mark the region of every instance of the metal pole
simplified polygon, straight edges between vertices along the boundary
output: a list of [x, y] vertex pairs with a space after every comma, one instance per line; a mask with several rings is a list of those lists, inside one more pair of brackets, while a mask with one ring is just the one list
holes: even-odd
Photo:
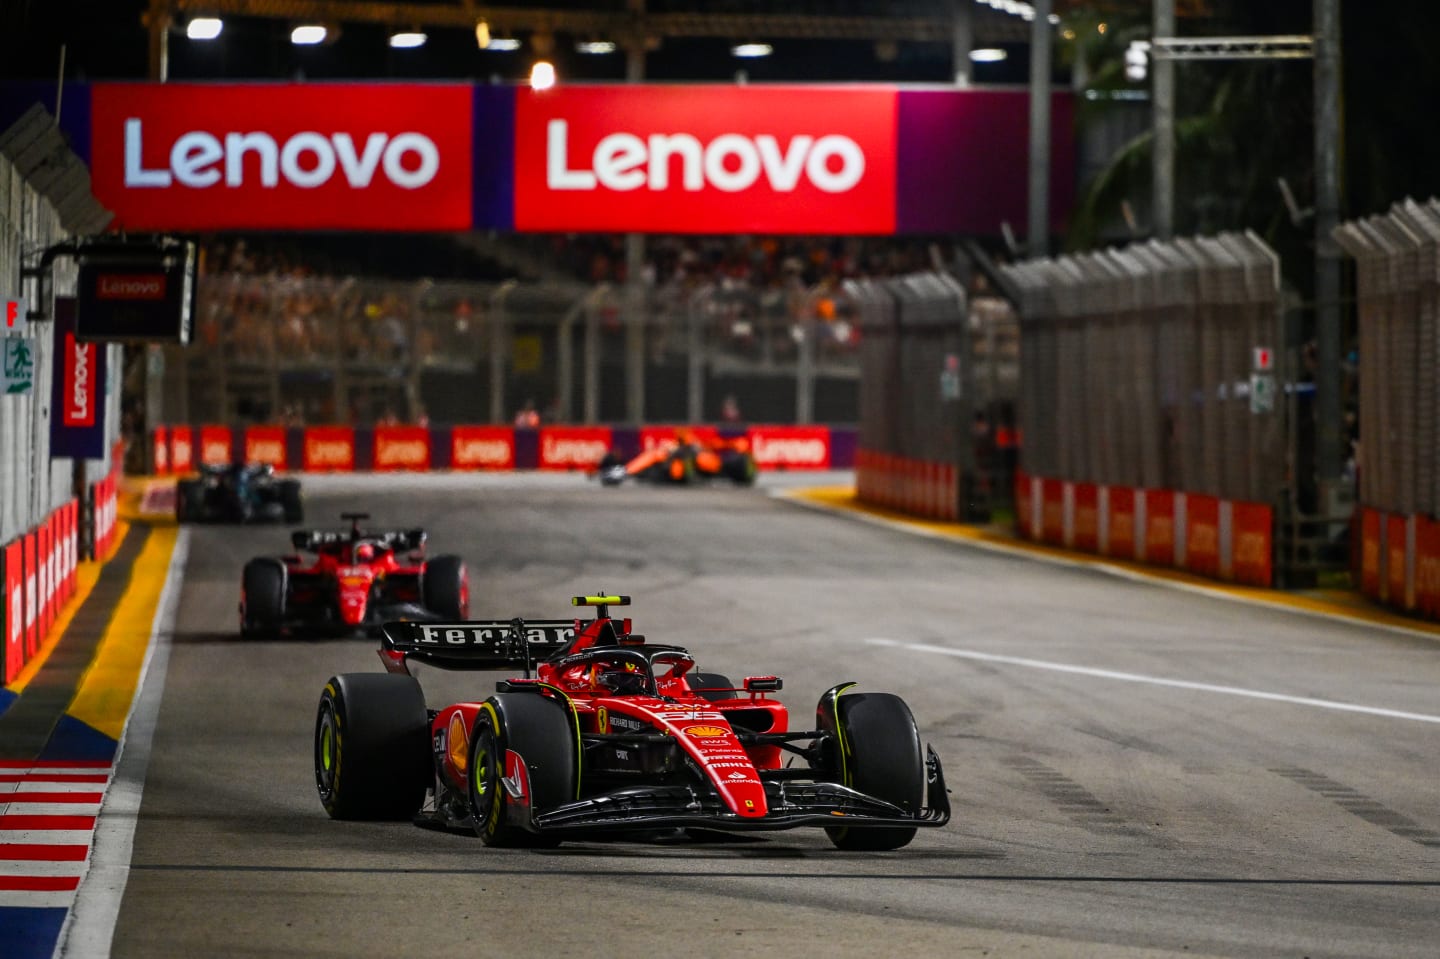
[[972, 12], [975, 0], [951, 0], [952, 20], [953, 27], [952, 38], [953, 68], [955, 85], [962, 88], [970, 86], [972, 66], [970, 56], [973, 46], [973, 24]]
[[[1153, 237], [1164, 242], [1174, 237], [1175, 105], [1174, 62], [1169, 56], [1151, 56], [1153, 75], [1152, 106], [1153, 141], [1152, 162], [1152, 201]], [[1153, 41], [1173, 38], [1175, 30], [1175, 0], [1153, 0]]]
[[[1341, 175], [1338, 149], [1341, 133], [1340, 122], [1340, 0], [1314, 0], [1314, 105], [1316, 190], [1315, 205], [1315, 281], [1317, 369], [1316, 374], [1316, 476], [1323, 497], [1341, 476], [1343, 457], [1340, 356], [1341, 352], [1341, 319], [1340, 302], [1341, 250], [1333, 235], [1339, 224]], [[1329, 512], [1329, 503], [1322, 500], [1321, 512]]]
[[1052, 9], [1052, 0], [1037, 0], [1033, 5], [1035, 13], [1031, 29], [1029, 164], [1029, 197], [1027, 246], [1032, 257], [1042, 257], [1048, 253], [1049, 225], [1049, 172], [1051, 148], [1050, 130], [1051, 116], [1051, 25], [1048, 20]]
[[507, 280], [493, 293], [487, 320], [490, 325], [490, 354], [489, 358], [490, 376], [490, 422], [498, 425], [507, 421], [504, 405], [505, 385], [505, 367], [508, 353], [509, 325], [505, 301], [518, 284], [516, 280]]
[[703, 394], [706, 359], [701, 313], [696, 303], [705, 293], [698, 290], [687, 303], [687, 417], [690, 423], [700, 423], [704, 418]]
[[[627, 421], [637, 425], [645, 419], [645, 294], [643, 279], [646, 256], [644, 234], [632, 233], [626, 235], [625, 250], [626, 274], [624, 297], [626, 316], [626, 401]], [[645, 72], [646, 39], [642, 25], [630, 39], [627, 49], [626, 77], [629, 83], [643, 82]], [[645, 9], [645, 0], [628, 0], [627, 9], [640, 23]]]

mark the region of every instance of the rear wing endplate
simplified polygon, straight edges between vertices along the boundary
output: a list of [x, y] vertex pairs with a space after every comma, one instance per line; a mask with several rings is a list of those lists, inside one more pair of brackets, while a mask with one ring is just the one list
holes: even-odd
[[382, 658], [389, 660], [414, 661], [446, 669], [473, 670], [524, 668], [548, 658], [572, 645], [576, 636], [575, 620], [516, 620], [497, 620], [442, 622], [389, 622], [384, 624], [381, 646]]

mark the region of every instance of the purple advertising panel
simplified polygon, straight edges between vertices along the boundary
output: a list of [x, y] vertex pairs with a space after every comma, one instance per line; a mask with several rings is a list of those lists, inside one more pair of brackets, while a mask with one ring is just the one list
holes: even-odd
[[[896, 179], [897, 201], [896, 233], [917, 234], [953, 232], [987, 235], [999, 235], [1002, 222], [1022, 229], [1028, 222], [1029, 95], [1027, 90], [901, 90], [899, 95]], [[1050, 227], [1062, 230], [1075, 198], [1074, 100], [1069, 93], [1055, 93], [1051, 103]]]
[[51, 415], [51, 457], [102, 459], [105, 455], [105, 411], [106, 343], [82, 342], [76, 338], [76, 300], [72, 297], [55, 297], [54, 368]]

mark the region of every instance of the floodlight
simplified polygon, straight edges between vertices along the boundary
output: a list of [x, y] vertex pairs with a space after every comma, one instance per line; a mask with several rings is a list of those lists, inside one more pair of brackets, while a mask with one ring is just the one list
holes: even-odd
[[731, 55], [738, 58], [756, 58], [768, 56], [773, 52], [773, 46], [767, 43], [740, 43], [731, 48]]
[[196, 17], [189, 21], [186, 28], [186, 36], [192, 40], [209, 40], [217, 38], [223, 30], [223, 22], [220, 18], [208, 17]]
[[400, 31], [392, 33], [389, 39], [389, 47], [400, 49], [416, 48], [425, 45], [428, 36], [423, 32], [416, 30]]
[[530, 77], [530, 86], [536, 90], [544, 90], [553, 87], [556, 82], [556, 75], [554, 66], [550, 62], [543, 60], [534, 62]]
[[1000, 62], [1007, 59], [1008, 54], [1004, 49], [996, 48], [979, 48], [971, 51], [969, 56], [972, 61], [978, 63], [985, 63]]
[[291, 43], [297, 45], [313, 45], [322, 43], [326, 39], [327, 31], [325, 25], [307, 24], [294, 27], [291, 34]]

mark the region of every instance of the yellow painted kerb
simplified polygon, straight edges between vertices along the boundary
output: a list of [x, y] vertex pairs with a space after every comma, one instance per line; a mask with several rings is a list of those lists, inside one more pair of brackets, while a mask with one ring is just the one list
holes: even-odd
[[82, 678], [78, 691], [67, 712], [72, 717], [116, 740], [120, 738], [136, 691], [152, 632], [154, 620], [179, 530], [173, 526], [157, 526], [152, 528], [145, 545], [133, 565], [130, 581], [115, 609], [92, 663]]

